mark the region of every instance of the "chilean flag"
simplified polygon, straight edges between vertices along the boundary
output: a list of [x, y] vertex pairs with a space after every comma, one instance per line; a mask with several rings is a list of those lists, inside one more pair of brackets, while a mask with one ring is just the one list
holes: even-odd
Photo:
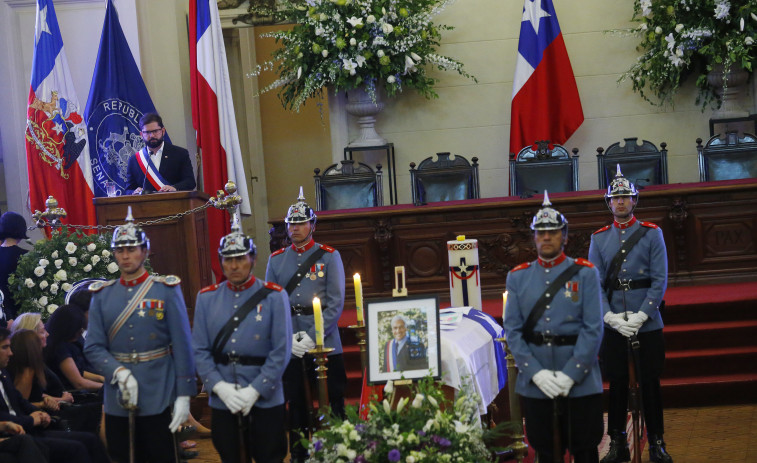
[[517, 59], [514, 80], [511, 113], [510, 153], [517, 153], [525, 146], [533, 145], [537, 140], [548, 140], [553, 143], [563, 144], [574, 133], [584, 120], [579, 94], [552, 0], [525, 0], [521, 25]]
[[[189, 0], [189, 26], [192, 115], [193, 125], [196, 131], [197, 144], [201, 154], [204, 191], [212, 195], [223, 188], [228, 180], [234, 181], [243, 200], [240, 211], [244, 214], [251, 214], [246, 178], [239, 143], [224, 44], [216, 0]], [[222, 236], [230, 232], [230, 220], [223, 212], [209, 207], [208, 212], [209, 235], [211, 243], [219, 243]], [[210, 259], [219, 282], [222, 276], [220, 265], [216, 259]]]
[[51, 195], [57, 199], [60, 207], [66, 209], [69, 224], [96, 225], [96, 219], [93, 201], [93, 190], [86, 128], [71, 77], [52, 0], [37, 0], [35, 40], [25, 134], [31, 210], [44, 210], [47, 197]]

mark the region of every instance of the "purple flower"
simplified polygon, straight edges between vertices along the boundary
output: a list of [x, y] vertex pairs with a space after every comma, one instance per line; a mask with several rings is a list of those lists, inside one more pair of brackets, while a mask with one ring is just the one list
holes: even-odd
[[356, 430], [361, 433], [365, 431], [366, 427], [364, 424], [357, 424], [355, 427]]
[[400, 451], [397, 449], [392, 449], [388, 454], [388, 460], [392, 462], [397, 462], [400, 460], [401, 456]]
[[422, 430], [421, 430], [417, 432], [418, 435], [422, 437], [426, 436], [426, 432]]
[[316, 440], [313, 445], [316, 452], [318, 452], [323, 449], [323, 444], [321, 440]]
[[366, 458], [362, 455], [359, 455], [355, 458], [354, 463], [367, 463], [367, 462]]
[[367, 449], [372, 451], [376, 449], [378, 445], [377, 441], [372, 441], [368, 443], [367, 448]]
[[442, 448], [450, 447], [451, 443], [448, 439], [447, 439], [443, 437], [437, 436], [439, 435], [434, 435], [431, 440]]

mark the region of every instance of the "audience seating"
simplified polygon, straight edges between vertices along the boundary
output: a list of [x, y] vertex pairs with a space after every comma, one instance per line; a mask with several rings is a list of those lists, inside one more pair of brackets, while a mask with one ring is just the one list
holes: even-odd
[[747, 133], [740, 133], [734, 132], [727, 132], [724, 137], [719, 134], [712, 137], [702, 146], [702, 138], [696, 138], [699, 164], [700, 181], [730, 180], [734, 179], [753, 178], [757, 177], [757, 136]]
[[636, 137], [624, 139], [623, 145], [619, 142], [612, 144], [605, 150], [601, 147], [597, 148], [598, 179], [600, 189], [606, 189], [614, 177], [619, 163], [623, 175], [640, 188], [646, 185], [666, 184], [668, 183], [666, 142], [662, 142], [659, 149], [652, 143], [646, 140], [639, 144]]
[[350, 160], [342, 160], [341, 164], [335, 164], [328, 166], [321, 176], [319, 168], [314, 169], [315, 176], [316, 204], [316, 210], [332, 210], [374, 207], [383, 205], [383, 185], [382, 180], [383, 176], [381, 164], [377, 164], [376, 171], [366, 164]]
[[573, 191], [578, 191], [578, 149], [574, 148], [570, 154], [563, 146], [556, 144], [550, 149], [550, 141], [537, 141], [535, 145], [524, 147], [516, 155], [512, 154], [509, 161], [510, 171], [510, 194], [522, 197], [529, 197], [535, 194], [540, 194], [547, 190], [551, 193]]
[[436, 154], [436, 162], [431, 156], [418, 163], [417, 170], [414, 162], [410, 162], [410, 172], [413, 204], [417, 206], [433, 202], [439, 202], [480, 198], [479, 184], [478, 157], [472, 157], [470, 163], [465, 157], [458, 155], [453, 155], [451, 160], [449, 151]]

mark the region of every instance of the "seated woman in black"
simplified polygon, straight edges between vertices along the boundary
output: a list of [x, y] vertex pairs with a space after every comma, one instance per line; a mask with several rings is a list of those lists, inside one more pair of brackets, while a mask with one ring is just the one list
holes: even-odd
[[67, 389], [98, 391], [102, 388], [104, 380], [103, 376], [93, 373], [93, 369], [85, 357], [81, 345], [77, 342], [85, 329], [85, 319], [82, 310], [72, 305], [63, 305], [52, 314], [47, 323], [46, 328], [50, 335], [44, 350], [45, 363], [60, 377]]

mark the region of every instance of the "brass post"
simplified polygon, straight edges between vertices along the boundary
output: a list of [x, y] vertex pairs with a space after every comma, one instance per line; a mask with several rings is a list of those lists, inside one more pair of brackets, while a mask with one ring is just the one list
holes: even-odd
[[329, 405], [327, 379], [327, 369], [326, 365], [328, 361], [327, 355], [335, 350], [334, 348], [329, 348], [321, 346], [316, 346], [316, 348], [310, 350], [309, 353], [314, 356], [314, 360], [317, 365], [315, 369], [317, 375], [317, 382], [319, 391], [319, 413], [322, 418], [324, 416], [325, 410]]
[[516, 381], [518, 373], [514, 358], [510, 350], [505, 337], [495, 339], [502, 343], [506, 354], [507, 375], [508, 393], [510, 409], [510, 419], [517, 425], [513, 437], [514, 441], [512, 447], [515, 458], [520, 463], [524, 460], [528, 452], [528, 446], [524, 441], [524, 437], [523, 418], [520, 405], [520, 401], [515, 391]]
[[367, 361], [366, 336], [366, 329], [365, 325], [352, 325], [347, 328], [354, 330], [356, 336], [358, 340], [357, 344], [358, 344], [360, 350], [361, 366], [363, 374], [366, 374], [368, 366]]

